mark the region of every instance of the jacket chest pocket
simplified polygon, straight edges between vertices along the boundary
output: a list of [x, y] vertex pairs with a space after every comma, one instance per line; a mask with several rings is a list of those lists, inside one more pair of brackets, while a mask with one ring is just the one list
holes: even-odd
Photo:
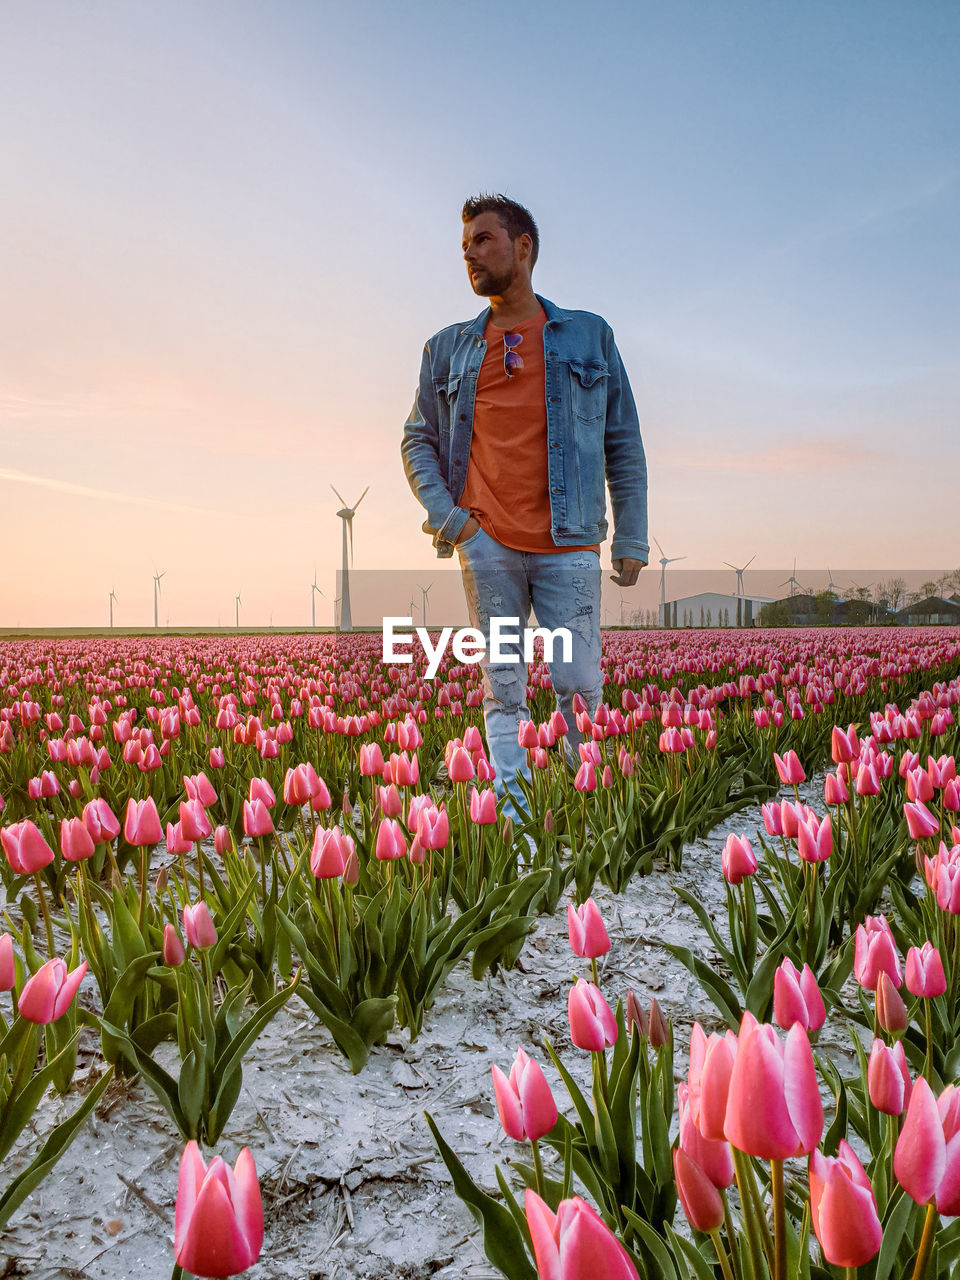
[[445, 459], [449, 449], [453, 422], [456, 410], [461, 379], [460, 374], [453, 374], [441, 379], [435, 379], [434, 384], [438, 409], [439, 449], [441, 459]]
[[605, 364], [598, 362], [583, 362], [570, 360], [569, 365], [569, 378], [571, 403], [573, 415], [580, 421], [586, 423], [594, 423], [604, 418], [606, 411], [606, 394], [608, 370]]

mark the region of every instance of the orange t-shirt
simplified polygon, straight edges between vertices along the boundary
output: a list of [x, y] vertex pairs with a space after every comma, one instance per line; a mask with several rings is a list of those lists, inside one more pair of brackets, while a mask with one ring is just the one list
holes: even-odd
[[[548, 447], [543, 336], [546, 314], [541, 306], [538, 315], [507, 330], [488, 322], [484, 334], [488, 346], [478, 375], [470, 455], [464, 490], [458, 505], [470, 511], [487, 533], [503, 545], [522, 551], [548, 553], [599, 550], [599, 546], [558, 546], [552, 538], [548, 469]], [[519, 333], [523, 340], [515, 349], [524, 365], [508, 377], [504, 368], [504, 334]]]

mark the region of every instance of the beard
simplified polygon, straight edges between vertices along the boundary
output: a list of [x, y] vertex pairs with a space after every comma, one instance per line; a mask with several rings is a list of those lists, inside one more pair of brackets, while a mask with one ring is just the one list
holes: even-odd
[[481, 269], [478, 275], [470, 275], [471, 286], [476, 295], [484, 297], [497, 296], [504, 294], [514, 281], [515, 274], [513, 270], [497, 274]]

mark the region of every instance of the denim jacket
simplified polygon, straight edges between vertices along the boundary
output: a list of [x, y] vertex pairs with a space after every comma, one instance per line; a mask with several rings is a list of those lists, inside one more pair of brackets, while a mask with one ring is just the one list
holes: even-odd
[[[565, 311], [538, 295], [547, 318], [543, 328], [551, 522], [551, 534], [557, 546], [600, 543], [607, 535], [605, 483], [609, 486], [614, 524], [611, 558], [648, 561], [646, 464], [635, 404], [611, 328], [600, 316], [584, 311]], [[450, 557], [469, 512], [455, 504], [463, 494], [470, 454], [477, 379], [487, 346], [483, 334], [491, 313], [488, 308], [468, 324], [452, 324], [425, 343], [416, 398], [404, 428], [401, 450], [407, 482], [428, 515], [422, 529], [432, 535], [438, 558]]]

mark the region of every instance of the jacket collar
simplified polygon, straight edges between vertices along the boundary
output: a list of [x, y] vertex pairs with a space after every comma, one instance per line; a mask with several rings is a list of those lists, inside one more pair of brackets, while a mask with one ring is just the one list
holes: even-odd
[[[571, 318], [570, 314], [540, 295], [535, 294], [542, 306], [546, 315], [548, 323], [563, 323]], [[469, 334], [482, 336], [484, 332], [491, 315], [491, 309], [489, 305], [484, 311], [460, 330], [461, 335]]]

